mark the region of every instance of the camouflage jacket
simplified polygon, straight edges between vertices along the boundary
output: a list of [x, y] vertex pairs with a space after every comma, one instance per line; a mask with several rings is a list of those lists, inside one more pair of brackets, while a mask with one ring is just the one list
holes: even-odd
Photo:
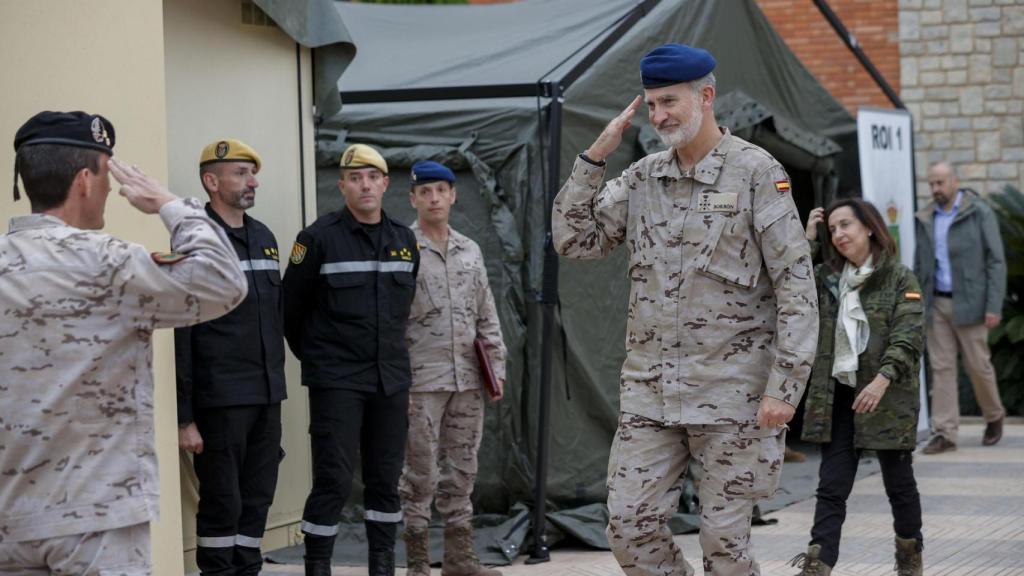
[[[868, 318], [870, 333], [867, 349], [858, 357], [857, 391], [863, 390], [880, 372], [891, 381], [876, 410], [866, 414], [854, 414], [855, 447], [871, 449], [913, 449], [916, 443], [916, 433], [920, 403], [919, 392], [919, 360], [923, 350], [923, 301], [918, 283], [911, 270], [890, 257], [885, 257], [862, 286], [860, 292], [861, 303]], [[818, 348], [807, 391], [802, 438], [807, 441], [821, 443], [830, 441], [835, 380], [831, 377], [835, 329], [838, 312], [839, 275], [824, 263], [815, 268], [819, 303], [820, 325]]]
[[504, 379], [506, 350], [481, 251], [474, 241], [450, 228], [447, 255], [435, 249], [416, 222], [411, 226], [420, 245], [420, 264], [415, 297], [412, 305], [406, 336], [412, 367], [412, 392], [463, 391], [480, 388], [482, 381], [473, 340], [479, 335], [486, 341], [493, 372], [497, 378]]
[[55, 217], [39, 214], [14, 217], [8, 234], [0, 236], [0, 460], [0, 542], [14, 542], [111, 529], [150, 521], [157, 517], [159, 491], [155, 450], [151, 335], [155, 329], [198, 323], [227, 313], [244, 298], [248, 287], [234, 252], [219, 227], [208, 218], [199, 202], [191, 198], [165, 204], [159, 215], [172, 235], [173, 259], [153, 256], [142, 247], [99, 232], [74, 228]]
[[817, 334], [817, 312], [808, 247], [783, 168], [767, 152], [726, 132], [716, 147], [691, 170], [683, 174], [672, 150], [648, 155], [602, 186], [604, 170], [578, 158], [571, 176], [555, 199], [552, 228], [557, 252], [573, 258], [600, 258], [624, 241], [629, 251], [630, 290], [626, 334], [626, 358], [622, 368], [620, 388], [621, 410], [670, 424], [739, 424], [753, 422], [763, 394], [797, 405], [811, 366]]

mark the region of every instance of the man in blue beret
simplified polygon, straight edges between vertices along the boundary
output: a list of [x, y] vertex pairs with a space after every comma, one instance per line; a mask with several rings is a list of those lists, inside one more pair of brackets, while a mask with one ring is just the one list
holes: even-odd
[[[669, 43], [649, 51], [639, 63], [644, 92], [614, 119], [575, 163], [572, 174], [556, 198], [553, 214], [553, 239], [559, 254], [574, 258], [599, 258], [624, 242], [628, 248], [631, 292], [627, 321], [626, 358], [621, 371], [619, 424], [610, 454], [608, 481], [608, 543], [626, 575], [690, 575], [693, 571], [674, 542], [667, 521], [676, 510], [683, 477], [692, 458], [700, 464], [701, 541], [704, 573], [719, 576], [748, 576], [760, 573], [749, 547], [751, 515], [756, 502], [775, 493], [783, 460], [785, 431], [799, 401], [814, 357], [817, 329], [817, 306], [809, 252], [784, 168], [765, 151], [718, 126], [712, 109], [716, 93], [715, 60], [705, 49]], [[604, 182], [605, 160], [615, 152], [641, 103], [647, 105], [649, 121], [668, 148], [631, 164], [619, 177]]]
[[[485, 394], [493, 400], [501, 399], [505, 377], [505, 346], [481, 251], [476, 242], [449, 227], [449, 214], [456, 200], [455, 177], [450, 168], [433, 161], [420, 161], [412, 166], [410, 201], [419, 218], [411, 227], [420, 246], [420, 269], [406, 333], [412, 369], [412, 385], [409, 403], [409, 427], [404, 470], [399, 484], [404, 518], [408, 576], [430, 576], [428, 530], [433, 500], [445, 523], [442, 573], [461, 576], [501, 576], [499, 571], [483, 567], [473, 549], [472, 528], [473, 507], [470, 499], [477, 471], [477, 454], [482, 436]], [[482, 339], [493, 370], [493, 388], [485, 385], [486, 375], [477, 358], [473, 341]]]
[[[0, 236], [0, 366], [3, 375], [0, 446], [0, 574], [146, 575], [151, 573], [149, 522], [156, 520], [160, 493], [154, 432], [154, 391], [151, 336], [156, 329], [188, 325], [222, 316], [236, 306], [245, 294], [247, 280], [221, 230], [194, 199], [180, 199], [147, 174], [114, 158], [115, 130], [105, 117], [86, 113], [45, 111], [29, 119], [15, 134], [15, 199], [19, 173], [33, 213], [11, 218], [9, 232]], [[171, 253], [156, 253], [101, 232], [111, 175], [121, 184], [120, 193], [132, 207], [145, 214], [158, 214], [170, 234]]]

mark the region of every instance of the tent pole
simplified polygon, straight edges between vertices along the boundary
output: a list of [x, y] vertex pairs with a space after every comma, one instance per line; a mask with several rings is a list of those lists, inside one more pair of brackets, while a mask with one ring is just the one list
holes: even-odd
[[551, 81], [548, 85], [551, 100], [548, 111], [548, 146], [546, 194], [546, 227], [542, 300], [543, 310], [541, 373], [535, 473], [534, 508], [532, 527], [533, 544], [527, 565], [550, 561], [550, 555], [546, 540], [546, 487], [548, 464], [550, 401], [554, 316], [558, 295], [558, 256], [553, 247], [551, 215], [560, 177], [560, 158], [563, 98], [560, 83]]

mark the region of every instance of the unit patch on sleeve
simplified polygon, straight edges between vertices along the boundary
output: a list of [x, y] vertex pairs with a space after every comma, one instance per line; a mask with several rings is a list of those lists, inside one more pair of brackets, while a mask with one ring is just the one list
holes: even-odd
[[776, 190], [780, 193], [786, 193], [790, 192], [791, 186], [790, 182], [786, 180], [782, 180], [780, 181], [776, 181], [775, 184]]
[[295, 242], [291, 253], [290, 260], [291, 264], [299, 264], [303, 261], [305, 256], [307, 252], [307, 247], [301, 244], [302, 243]]
[[176, 253], [178, 252], [151, 252], [151, 259], [157, 264], [162, 265], [172, 265], [182, 261], [187, 258], [187, 254]]
[[905, 299], [908, 300], [921, 300], [921, 294], [918, 292], [906, 292], [905, 295]]

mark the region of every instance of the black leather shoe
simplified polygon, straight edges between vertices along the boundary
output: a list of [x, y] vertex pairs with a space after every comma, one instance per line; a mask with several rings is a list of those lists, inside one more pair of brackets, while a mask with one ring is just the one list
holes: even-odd
[[370, 552], [369, 557], [369, 561], [368, 572], [369, 576], [395, 576], [395, 564], [393, 551], [387, 551], [385, 552]]
[[988, 446], [994, 445], [1000, 441], [1002, 437], [1004, 421], [1005, 417], [1003, 417], [998, 420], [987, 423], [983, 438], [983, 445]]

